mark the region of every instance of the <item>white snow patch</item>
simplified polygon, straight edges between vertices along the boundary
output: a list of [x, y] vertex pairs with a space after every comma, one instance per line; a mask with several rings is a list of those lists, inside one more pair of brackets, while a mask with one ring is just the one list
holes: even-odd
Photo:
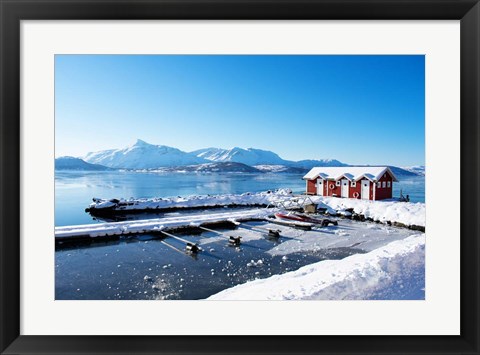
[[302, 267], [296, 271], [248, 282], [225, 290], [208, 298], [212, 300], [297, 300], [348, 299], [352, 300], [365, 299], [425, 299], [425, 234], [417, 234], [404, 239], [395, 241], [365, 254], [358, 254], [339, 260], [326, 260]]
[[344, 198], [316, 196], [311, 196], [312, 201], [316, 203], [322, 203], [326, 205], [330, 208], [337, 211], [344, 211], [352, 207], [355, 213], [364, 215], [367, 218], [371, 218], [376, 221], [384, 222], [388, 221], [395, 222], [399, 222], [409, 226], [412, 225], [425, 226], [425, 203], [418, 202], [416, 203], [387, 200], [375, 201]]

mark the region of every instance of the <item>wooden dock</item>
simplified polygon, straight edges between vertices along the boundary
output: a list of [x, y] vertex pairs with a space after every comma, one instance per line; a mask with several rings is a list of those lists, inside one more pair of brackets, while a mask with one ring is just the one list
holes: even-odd
[[55, 238], [56, 242], [63, 242], [83, 240], [87, 239], [112, 240], [117, 239], [121, 236], [135, 235], [149, 233], [160, 233], [168, 231], [192, 228], [193, 229], [202, 226], [206, 226], [213, 225], [224, 222], [243, 222], [255, 220], [263, 220], [272, 216], [278, 210], [274, 209], [252, 209], [254, 210], [216, 213], [190, 214], [177, 217], [170, 217], [154, 219], [128, 221], [69, 226], [55, 227]]

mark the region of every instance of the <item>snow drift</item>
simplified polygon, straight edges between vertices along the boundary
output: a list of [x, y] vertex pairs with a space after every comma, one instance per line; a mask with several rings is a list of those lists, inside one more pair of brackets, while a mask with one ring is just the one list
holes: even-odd
[[425, 299], [425, 239], [424, 234], [411, 236], [405, 239], [396, 241], [365, 254], [358, 254], [339, 260], [326, 260], [305, 266], [295, 271], [249, 282], [222, 291], [208, 298], [210, 300], [334, 300], [405, 299]]
[[398, 222], [409, 226], [413, 225], [425, 227], [425, 203], [418, 202], [414, 203], [389, 200], [375, 201], [352, 199], [332, 197], [328, 197], [312, 196], [312, 200], [318, 203], [322, 203], [328, 206], [329, 208], [341, 213], [348, 209], [352, 209], [355, 213], [363, 215], [367, 218], [384, 223], [388, 221], [393, 222]]

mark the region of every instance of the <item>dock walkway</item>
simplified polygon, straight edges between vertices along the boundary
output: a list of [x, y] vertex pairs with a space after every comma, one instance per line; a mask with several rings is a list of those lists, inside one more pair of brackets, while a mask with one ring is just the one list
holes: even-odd
[[190, 214], [183, 216], [130, 221], [92, 224], [55, 227], [55, 241], [67, 241], [71, 239], [106, 237], [116, 237], [124, 235], [128, 235], [166, 231], [182, 227], [195, 227], [216, 223], [234, 221], [239, 222], [258, 219], [266, 219], [279, 210], [274, 208], [267, 209], [263, 208], [244, 211], [237, 211], [217, 213], [212, 213]]

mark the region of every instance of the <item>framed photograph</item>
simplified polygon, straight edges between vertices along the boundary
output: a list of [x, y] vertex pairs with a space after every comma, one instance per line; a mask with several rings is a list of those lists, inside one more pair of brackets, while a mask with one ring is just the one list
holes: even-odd
[[346, 2], [154, 1], [44, 1], [28, 2], [1, 0], [1, 248], [1, 352], [5, 354], [50, 353], [424, 353], [479, 354], [478, 324], [478, 140], [480, 7], [476, 1], [370, 1]]

